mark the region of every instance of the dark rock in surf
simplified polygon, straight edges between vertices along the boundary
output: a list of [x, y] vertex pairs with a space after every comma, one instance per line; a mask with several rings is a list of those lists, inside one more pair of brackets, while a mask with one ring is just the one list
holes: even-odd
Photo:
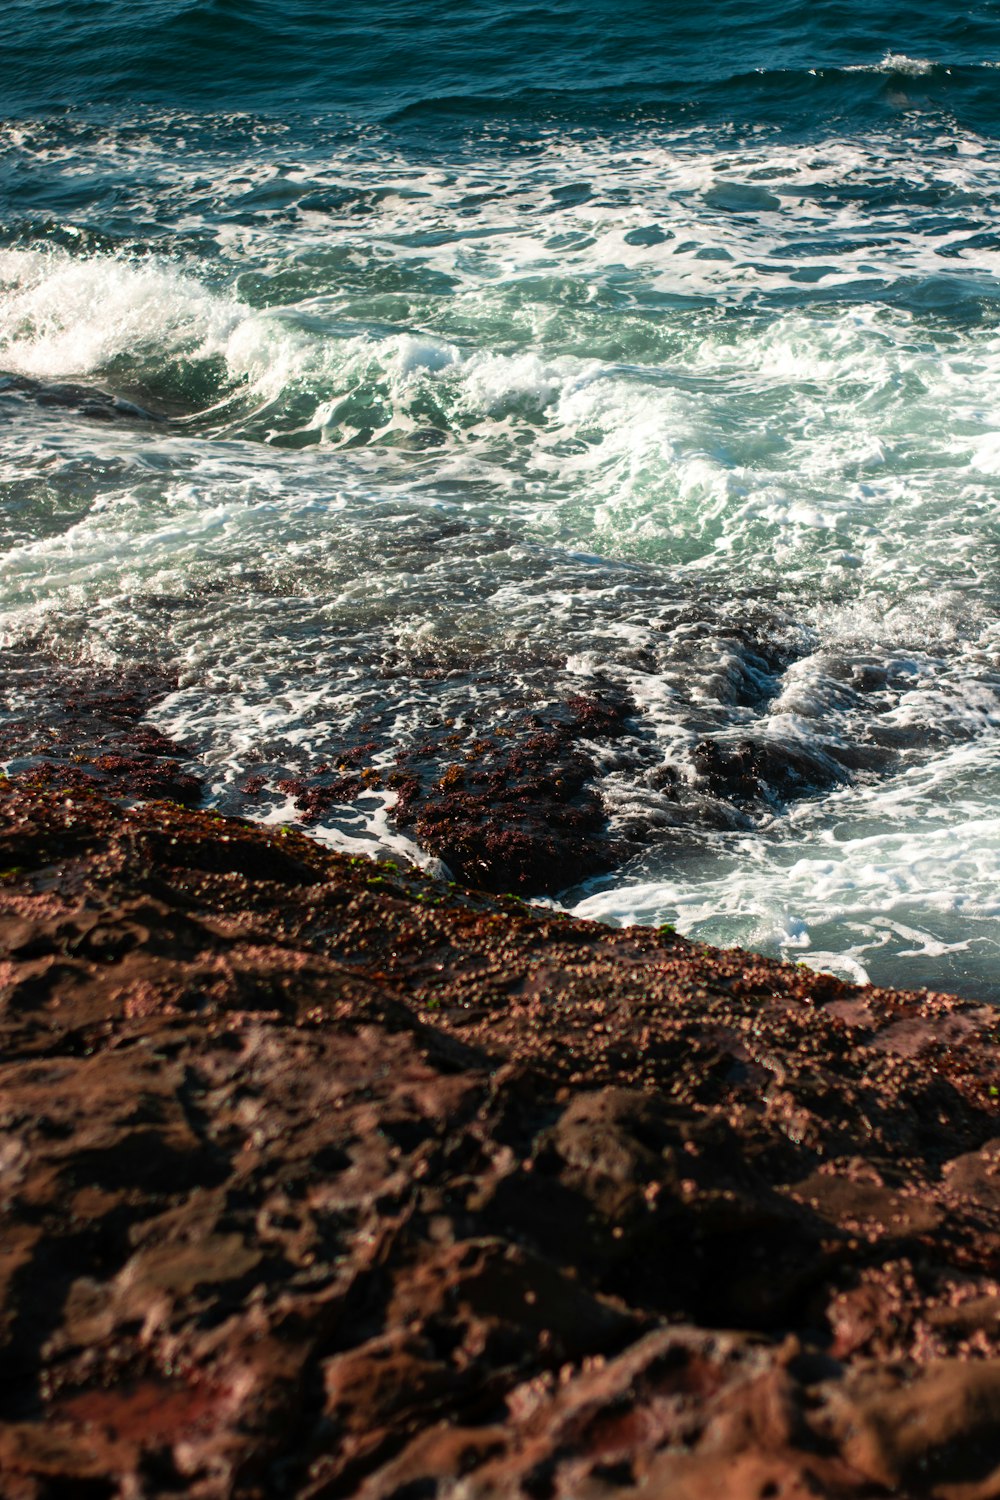
[[474, 740], [462, 760], [450, 759], [442, 766], [439, 745], [400, 757], [387, 785], [397, 792], [394, 821], [412, 833], [423, 848], [443, 860], [459, 881], [488, 890], [530, 894], [556, 891], [614, 863], [603, 804], [592, 784], [596, 768], [583, 743], [620, 737], [635, 707], [624, 693], [608, 693], [597, 696], [573, 696], [544, 716], [527, 715], [501, 738], [486, 731]]
[[707, 738], [697, 744], [692, 755], [694, 769], [712, 795], [738, 805], [766, 802], [778, 806], [807, 794], [847, 780], [847, 774], [839, 758], [821, 746], [786, 740], [745, 738], [735, 742]]
[[109, 796], [131, 799], [168, 799], [192, 806], [202, 801], [205, 782], [181, 763], [190, 759], [191, 750], [143, 721], [153, 705], [176, 687], [176, 679], [152, 668], [134, 672], [122, 671], [98, 677], [84, 670], [48, 674], [27, 718], [11, 718], [0, 727], [0, 755], [9, 762], [23, 762], [38, 786], [76, 790], [99, 787]]
[[97, 388], [74, 383], [44, 383], [24, 376], [0, 375], [0, 396], [9, 392], [33, 401], [39, 406], [66, 409], [91, 419], [106, 422], [120, 421], [163, 424], [168, 418], [150, 411], [127, 398]]

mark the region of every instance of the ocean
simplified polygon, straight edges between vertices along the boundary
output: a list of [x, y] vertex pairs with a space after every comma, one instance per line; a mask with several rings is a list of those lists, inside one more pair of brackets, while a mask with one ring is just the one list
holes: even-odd
[[[755, 4], [548, 3], [270, 0], [4, 0], [0, 97], [0, 641], [6, 662], [0, 724], [43, 723], [58, 682], [163, 680], [148, 722], [180, 744], [216, 809], [282, 823], [302, 816], [288, 781], [344, 786], [309, 827], [333, 846], [433, 860], [395, 816], [384, 771], [431, 738], [461, 759], [527, 714], [541, 723], [572, 697], [629, 704], [624, 732], [587, 745], [590, 790], [602, 799], [614, 858], [588, 879], [570, 865], [552, 903], [610, 923], [668, 923], [701, 941], [741, 945], [857, 979], [995, 998], [1000, 992], [1000, 524], [1000, 6], [773, 0]], [[45, 745], [25, 741], [5, 764], [20, 771], [45, 760]], [[367, 774], [330, 782], [335, 758]]]

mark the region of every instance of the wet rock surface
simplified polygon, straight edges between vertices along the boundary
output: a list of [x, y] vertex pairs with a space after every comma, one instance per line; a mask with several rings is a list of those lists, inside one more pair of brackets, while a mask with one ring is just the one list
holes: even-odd
[[666, 932], [609, 930], [319, 848], [300, 833], [261, 830], [161, 801], [123, 811], [88, 787], [49, 789], [0, 781], [0, 1183], [0, 1493], [22, 1500], [69, 1496], [573, 1497], [916, 1496], [977, 1500], [1000, 1494], [1000, 1125], [997, 1011], [944, 996], [863, 989], [734, 951], [697, 948]]
[[[148, 593], [113, 653], [102, 642], [95, 665], [86, 643], [96, 624], [85, 608], [72, 627], [73, 650], [40, 634], [6, 651], [7, 691], [0, 707], [0, 768], [35, 772], [52, 786], [98, 785], [110, 796], [210, 803], [225, 813], [332, 829], [370, 848], [410, 840], [460, 881], [500, 893], [557, 894], [615, 868], [642, 882], [711, 833], [760, 830], [797, 803], [919, 763], [933, 744], [977, 734], [991, 721], [934, 693], [936, 656], [885, 663], [821, 649], [813, 631], [768, 601], [692, 600], [633, 568], [624, 579], [602, 562], [566, 559], [558, 590], [564, 617], [549, 630], [499, 639], [485, 588], [513, 600], [531, 567], [512, 544], [496, 553], [458, 523], [435, 523], [430, 533], [393, 533], [393, 556], [422, 579], [434, 548], [465, 550], [478, 625], [436, 642], [367, 620], [364, 629], [325, 614], [307, 579], [301, 595], [264, 565]], [[263, 674], [237, 654], [215, 662], [204, 646], [219, 622], [248, 610], [247, 645], [265, 619], [270, 633], [263, 656], [279, 665]]]
[[[665, 755], [654, 720], [631, 690], [664, 673], [663, 659], [641, 656], [630, 684], [600, 670], [588, 675], [584, 691], [558, 655], [519, 656], [500, 665], [490, 657], [387, 653], [373, 670], [387, 697], [440, 694], [438, 710], [421, 714], [418, 734], [396, 708], [336, 716], [287, 742], [248, 739], [220, 759], [202, 739], [203, 726], [223, 705], [226, 693], [194, 710], [192, 732], [163, 732], [184, 695], [175, 670], [151, 660], [125, 667], [67, 666], [40, 641], [7, 655], [8, 693], [0, 719], [0, 765], [54, 788], [96, 787], [123, 800], [164, 797], [193, 806], [208, 801], [228, 813], [348, 828], [355, 837], [376, 822], [403, 834], [460, 881], [498, 893], [550, 894], [709, 829], [747, 828], [795, 799], [876, 769], [885, 751], [869, 743], [811, 745], [798, 738], [734, 738], [725, 714], [697, 719], [716, 732]], [[739, 713], [767, 705], [783, 658], [746, 631], [730, 640], [710, 682], [696, 672], [693, 680]], [[686, 660], [706, 644], [680, 621], [663, 632], [668, 652]], [[326, 696], [320, 688], [313, 693], [322, 719]]]
[[386, 783], [397, 793], [393, 816], [398, 826], [411, 830], [421, 847], [444, 861], [459, 880], [494, 891], [558, 892], [571, 870], [576, 879], [607, 868], [614, 858], [603, 801], [594, 787], [596, 767], [584, 744], [619, 739], [635, 706], [622, 692], [607, 691], [598, 695], [573, 695], [546, 715], [525, 714], [502, 736], [478, 736], [462, 758], [442, 756], [442, 746], [433, 742], [400, 758]]
[[[388, 748], [384, 737], [344, 736], [331, 745], [328, 759], [311, 758], [294, 776], [255, 769], [242, 776], [238, 790], [249, 808], [281, 796], [306, 828], [315, 825], [340, 808], [370, 794], [390, 794], [389, 820], [461, 880], [495, 892], [554, 893], [571, 881], [612, 867], [626, 847], [611, 831], [592, 750], [620, 739], [636, 710], [627, 693], [606, 685], [593, 694], [568, 694], [533, 711], [521, 706], [500, 722], [477, 729], [440, 721], [426, 730], [419, 745]], [[23, 709], [0, 722], [0, 762], [30, 773], [34, 784], [70, 790], [97, 787], [108, 796], [126, 799], [168, 798], [192, 806], [205, 799], [209, 780], [191, 748], [151, 726], [149, 712], [178, 687], [176, 677], [152, 669], [98, 675], [57, 669], [41, 683], [31, 661], [21, 662]]]
[[8, 653], [5, 660], [10, 682], [25, 678], [30, 686], [19, 711], [15, 706], [0, 722], [0, 761], [16, 769], [30, 769], [35, 783], [68, 790], [98, 788], [113, 798], [164, 798], [191, 806], [201, 801], [206, 787], [203, 778], [183, 768], [193, 755], [190, 747], [169, 738], [147, 722], [148, 710], [176, 687], [175, 676], [148, 668], [100, 675], [89, 671], [39, 673], [32, 662]]
[[61, 409], [94, 420], [103, 422], [162, 423], [168, 420], [162, 414], [151, 411], [122, 395], [111, 393], [96, 387], [67, 382], [45, 382], [10, 373], [0, 372], [0, 399], [5, 397], [31, 401], [42, 407]]

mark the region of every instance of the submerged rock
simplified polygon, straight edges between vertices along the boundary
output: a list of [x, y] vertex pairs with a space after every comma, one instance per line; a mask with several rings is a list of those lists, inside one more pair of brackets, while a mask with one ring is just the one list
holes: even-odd
[[0, 375], [0, 396], [8, 394], [35, 402], [39, 406], [68, 410], [91, 419], [106, 422], [123, 421], [133, 423], [165, 423], [168, 419], [161, 414], [150, 411], [128, 398], [99, 388], [70, 382], [46, 382], [8, 373]]
[[5, 1495], [351, 1496], [844, 1496], [906, 1495], [985, 1500], [1000, 1488], [1000, 1221], [996, 1011], [949, 997], [862, 989], [744, 953], [697, 948], [666, 932], [610, 930], [321, 849], [308, 839], [155, 802], [123, 812], [86, 787], [67, 795], [0, 781], [0, 1155], [4, 1186], [0, 1297], [0, 1471]]

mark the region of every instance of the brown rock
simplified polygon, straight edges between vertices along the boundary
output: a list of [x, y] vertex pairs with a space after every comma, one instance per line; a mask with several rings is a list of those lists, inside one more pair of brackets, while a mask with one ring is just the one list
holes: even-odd
[[325, 851], [305, 838], [152, 802], [123, 812], [86, 789], [71, 794], [0, 781], [0, 1416], [0, 1494], [21, 1500], [185, 1494], [203, 1500], [315, 1497], [688, 1497], [904, 1495], [969, 1500], [1000, 1494], [1000, 1220], [994, 1012], [945, 996], [864, 990], [735, 951], [715, 952], [651, 930], [614, 931]]
[[865, 1370], [830, 1393], [831, 1427], [843, 1443], [844, 1456], [859, 1470], [893, 1491], [911, 1486], [945, 1500], [955, 1496], [993, 1496], [1000, 1492], [1000, 1359], [975, 1362], [946, 1360], [930, 1362], [923, 1370]]

